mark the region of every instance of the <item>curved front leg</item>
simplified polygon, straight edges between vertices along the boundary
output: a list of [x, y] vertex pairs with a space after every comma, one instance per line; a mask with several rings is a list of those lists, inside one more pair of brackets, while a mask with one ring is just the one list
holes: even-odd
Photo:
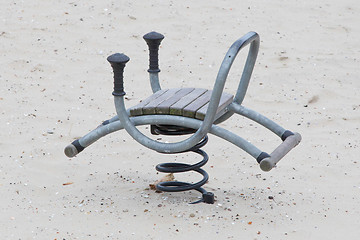
[[66, 156], [70, 158], [74, 157], [81, 152], [87, 147], [89, 146], [101, 138], [113, 132], [118, 130], [123, 129], [121, 122], [117, 119], [117, 121], [113, 117], [112, 119], [104, 121], [102, 124], [95, 129], [90, 132], [82, 137], [72, 142], [72, 143], [65, 147], [64, 152]]

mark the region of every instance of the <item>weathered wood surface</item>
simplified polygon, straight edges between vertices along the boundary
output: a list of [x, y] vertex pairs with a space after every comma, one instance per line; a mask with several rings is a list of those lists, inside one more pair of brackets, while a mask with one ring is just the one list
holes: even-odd
[[174, 105], [176, 103], [194, 90], [194, 88], [183, 88], [175, 94], [170, 98], [163, 102], [159, 104], [156, 108], [156, 113], [161, 114], [170, 114], [170, 107]]
[[[233, 96], [229, 94], [225, 93], [223, 93], [220, 99], [219, 104], [215, 117], [215, 119], [219, 117], [221, 117], [216, 115], [221, 114], [221, 111], [232, 102], [233, 98]], [[199, 109], [196, 112], [195, 118], [200, 119], [204, 119], [209, 105], [209, 102], [208, 102]]]
[[212, 92], [213, 91], [206, 91], [206, 92], [197, 98], [188, 105], [184, 107], [183, 112], [183, 116], [189, 117], [191, 118], [195, 118], [196, 112], [199, 109], [207, 103], [209, 102]]
[[[135, 106], [130, 109], [130, 115], [135, 116], [157, 114], [167, 114], [181, 116], [203, 120], [205, 117], [208, 107], [212, 91], [204, 89], [196, 88], [176, 88], [170, 89], [161, 90], [155, 93], [151, 96]], [[233, 96], [227, 93], [223, 93], [220, 100], [216, 118], [220, 117], [225, 111], [226, 106], [232, 102]]]
[[143, 115], [142, 109], [153, 100], [154, 100], [158, 97], [163, 94], [168, 90], [166, 89], [164, 90], [162, 90], [158, 91], [152, 95], [135, 106], [131, 108], [130, 109], [130, 115], [133, 116], [138, 116]]
[[198, 89], [195, 89], [190, 93], [171, 106], [170, 113], [170, 115], [174, 115], [183, 116], [183, 109], [192, 102], [203, 94], [208, 90], [204, 89], [196, 88]]
[[164, 93], [159, 96], [155, 99], [151, 100], [147, 105], [142, 108], [143, 114], [146, 115], [155, 114], [156, 112], [156, 107], [160, 104], [166, 101], [177, 93], [177, 92], [181, 90], [178, 88], [172, 88], [174, 89], [169, 89]]

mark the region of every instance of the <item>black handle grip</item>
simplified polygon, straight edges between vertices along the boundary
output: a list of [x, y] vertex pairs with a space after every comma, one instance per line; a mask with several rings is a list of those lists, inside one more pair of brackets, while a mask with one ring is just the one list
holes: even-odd
[[114, 90], [112, 94], [115, 96], [123, 96], [127, 93], [124, 92], [123, 79], [123, 73], [125, 65], [130, 59], [129, 57], [124, 54], [116, 53], [117, 54], [110, 55], [107, 59], [113, 69], [114, 77]]
[[162, 34], [155, 32], [152, 32], [145, 34], [143, 37], [147, 44], [149, 48], [149, 67], [148, 72], [153, 73], [160, 72], [158, 61], [158, 52], [161, 41], [165, 38], [164, 37]]

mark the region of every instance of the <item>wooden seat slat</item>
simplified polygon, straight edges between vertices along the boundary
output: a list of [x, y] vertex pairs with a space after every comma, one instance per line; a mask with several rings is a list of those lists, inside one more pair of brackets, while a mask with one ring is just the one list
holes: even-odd
[[[232, 102], [233, 98], [233, 96], [229, 94], [225, 93], [223, 93], [220, 99], [218, 108], [215, 116], [215, 120], [218, 116], [217, 115], [220, 114], [222, 115], [221, 112], [224, 108]], [[208, 108], [209, 104], [209, 102], [206, 104], [198, 110], [196, 111], [195, 118], [203, 120], [205, 118], [206, 112]]]
[[[203, 120], [205, 118], [206, 112], [208, 108], [210, 99], [212, 94], [212, 90], [209, 90], [197, 88], [176, 88], [172, 89], [160, 90], [148, 98], [144, 100], [140, 103], [130, 109], [130, 116], [136, 116], [156, 114], [167, 114], [181, 116]], [[232, 102], [233, 96], [227, 93], [223, 93], [220, 99], [218, 108], [216, 114], [215, 119], [216, 119], [225, 113], [227, 104], [228, 105]]]
[[194, 90], [194, 88], [184, 88], [174, 94], [172, 97], [161, 103], [156, 107], [156, 113], [161, 114], [170, 114], [170, 109], [172, 105], [176, 103]]
[[204, 93], [204, 94], [197, 98], [183, 109], [183, 116], [193, 118], [195, 118], [196, 111], [209, 102], [212, 92], [211, 90]]
[[170, 111], [170, 115], [174, 115], [183, 116], [183, 109], [190, 104], [196, 99], [202, 95], [207, 91], [206, 89], [196, 88], [196, 89], [192, 91], [192, 92], [185, 96], [177, 102], [171, 106]]
[[163, 89], [165, 90], [160, 90], [155, 93], [149, 97], [142, 101], [138, 104], [137, 105], [130, 108], [130, 115], [133, 116], [138, 116], [143, 115], [142, 108], [155, 99], [163, 94], [169, 90], [167, 89]]
[[162, 94], [155, 99], [150, 102], [142, 108], [142, 111], [144, 115], [156, 114], [156, 107], [161, 103], [172, 97], [176, 92], [180, 91], [180, 88], [172, 88], [174, 89], [169, 89], [163, 94]]

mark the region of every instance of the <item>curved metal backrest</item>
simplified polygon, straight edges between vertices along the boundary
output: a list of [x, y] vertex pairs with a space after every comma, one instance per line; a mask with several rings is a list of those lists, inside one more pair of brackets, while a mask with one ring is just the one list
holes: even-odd
[[259, 46], [259, 35], [255, 32], [249, 32], [241, 38], [234, 42], [226, 54], [220, 68], [213, 88], [213, 92], [210, 101], [209, 105], [204, 122], [202, 127], [205, 129], [209, 129], [213, 123], [217, 108], [219, 104], [220, 98], [222, 94], [226, 80], [231, 67], [239, 51], [250, 43], [251, 44], [241, 79], [234, 100], [234, 102], [241, 104], [245, 95], [249, 82], [254, 67], [258, 52]]

